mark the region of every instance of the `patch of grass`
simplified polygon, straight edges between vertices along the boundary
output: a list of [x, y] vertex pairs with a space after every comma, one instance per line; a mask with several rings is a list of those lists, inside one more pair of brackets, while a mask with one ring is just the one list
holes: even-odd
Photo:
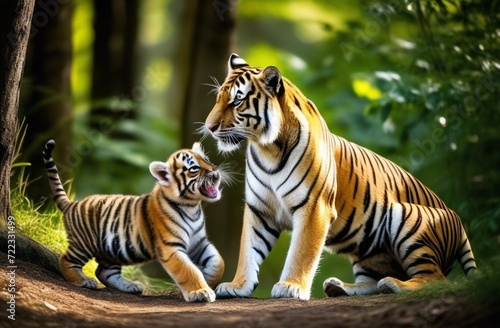
[[[68, 246], [67, 236], [62, 219], [62, 214], [54, 205], [43, 211], [40, 211], [42, 204], [37, 205], [30, 199], [26, 195], [26, 189], [29, 183], [24, 170], [25, 166], [18, 166], [17, 179], [14, 187], [11, 191], [11, 205], [14, 217], [15, 217], [18, 231], [23, 235], [28, 237], [49, 248], [58, 254], [63, 254], [66, 250]], [[95, 271], [97, 264], [93, 259], [83, 267], [83, 272], [90, 277], [95, 277]], [[69, 186], [66, 187], [70, 190]]]
[[141, 283], [145, 288], [145, 294], [150, 295], [181, 294], [180, 291], [173, 282], [164, 279], [151, 277], [147, 275], [141, 270], [140, 266], [135, 265], [123, 267], [122, 272], [124, 277], [131, 281], [136, 281]]
[[438, 299], [450, 297], [462, 296], [467, 294], [467, 287], [470, 282], [464, 280], [457, 281], [439, 281], [431, 282], [427, 284], [423, 287], [417, 290], [409, 292], [403, 292], [399, 294], [396, 294], [396, 300], [403, 302], [407, 302], [416, 301], [424, 299]]
[[500, 303], [498, 296], [500, 293], [500, 282], [498, 278], [498, 274], [500, 267], [500, 257], [491, 259], [488, 263], [483, 263], [474, 276], [470, 277], [457, 277], [449, 281], [439, 281], [430, 283], [418, 290], [410, 292], [406, 292], [396, 295], [396, 300], [403, 302], [419, 301], [425, 299], [438, 299], [454, 297], [465, 297], [479, 304], [496, 304]]
[[16, 219], [17, 227], [22, 234], [31, 238], [53, 250], [58, 253], [64, 252], [68, 245], [66, 235], [62, 221], [62, 215], [57, 209], [53, 208], [42, 213], [39, 210], [40, 206], [36, 206], [30, 199], [25, 196], [25, 191], [28, 184], [24, 179], [24, 168], [21, 168], [16, 186], [11, 193], [11, 203], [14, 216]]

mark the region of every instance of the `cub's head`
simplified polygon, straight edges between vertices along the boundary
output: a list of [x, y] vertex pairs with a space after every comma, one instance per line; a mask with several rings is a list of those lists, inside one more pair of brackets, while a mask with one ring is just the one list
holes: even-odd
[[245, 139], [264, 145], [273, 143], [278, 137], [283, 117], [279, 103], [279, 99], [284, 93], [283, 80], [280, 73], [276, 67], [270, 66], [266, 68], [252, 67], [236, 54], [232, 54], [229, 59], [228, 66], [228, 74], [223, 84], [218, 86], [216, 103], [206, 119], [205, 127], [218, 142], [219, 151], [228, 152], [236, 150]]
[[221, 175], [217, 167], [209, 161], [200, 144], [196, 142], [191, 149], [185, 149], [179, 150], [172, 154], [166, 162], [155, 161], [150, 164], [150, 172], [156, 179], [167, 197], [172, 200], [182, 203], [195, 203], [203, 200], [211, 202], [219, 200], [221, 196], [220, 185], [221, 179]]

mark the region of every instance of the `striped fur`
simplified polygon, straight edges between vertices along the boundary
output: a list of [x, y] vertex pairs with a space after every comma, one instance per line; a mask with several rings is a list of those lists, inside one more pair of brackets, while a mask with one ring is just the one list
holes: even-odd
[[324, 283], [325, 293], [330, 296], [395, 292], [414, 289], [429, 281], [444, 279], [456, 259], [468, 275], [477, 269], [468, 239], [457, 214], [447, 207], [435, 194], [407, 172], [390, 161], [364, 148], [332, 134], [314, 104], [303, 95], [299, 89], [281, 75], [277, 68], [271, 66], [264, 69], [250, 66], [234, 53], [229, 60], [229, 72], [224, 83], [218, 89], [217, 100], [205, 123], [205, 127], [217, 141], [219, 150], [229, 152], [238, 148], [247, 139], [244, 219], [239, 261], [233, 282], [220, 284], [215, 290], [218, 297], [249, 297], [257, 285], [259, 268], [283, 230], [291, 230], [291, 243], [280, 280], [273, 288], [271, 296], [308, 299], [322, 249], [346, 255], [352, 263], [355, 279], [353, 284], [345, 283], [336, 278], [327, 279]]
[[215, 247], [207, 239], [201, 201], [216, 201], [221, 198], [219, 188], [221, 176], [217, 167], [208, 161], [199, 143], [195, 143], [192, 149], [183, 149], [172, 154], [166, 162], [152, 162], [150, 166], [151, 173], [158, 181], [151, 193], [140, 196], [114, 195], [92, 195], [77, 201], [70, 201], [60, 181], [56, 165], [51, 155], [56, 143], [52, 139], [45, 144], [43, 155], [53, 197], [58, 207], [64, 214], [64, 222], [68, 237], [69, 245], [67, 252], [60, 257], [60, 267], [65, 279], [76, 285], [96, 289], [98, 282], [82, 274], [82, 267], [94, 256], [99, 264], [96, 273], [97, 278], [108, 287], [131, 293], [142, 293], [143, 288], [140, 284], [127, 281], [121, 275], [121, 265], [129, 265], [157, 259], [179, 286], [186, 301], [215, 301], [215, 295], [213, 290], [220, 280], [224, 269], [224, 262]]

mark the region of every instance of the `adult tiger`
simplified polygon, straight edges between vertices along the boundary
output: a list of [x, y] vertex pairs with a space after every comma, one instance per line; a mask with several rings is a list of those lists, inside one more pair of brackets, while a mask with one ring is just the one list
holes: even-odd
[[447, 207], [435, 194], [407, 172], [390, 161], [364, 148], [332, 134], [314, 104], [303, 95], [299, 89], [281, 75], [276, 67], [259, 68], [250, 66], [241, 58], [234, 54], [229, 59], [229, 72], [224, 83], [218, 87], [216, 103], [206, 119], [205, 127], [217, 141], [219, 151], [230, 152], [236, 150], [244, 139], [248, 140], [246, 155], [245, 203], [239, 260], [233, 282], [220, 284], [216, 289], [217, 297], [249, 297], [258, 284], [259, 268], [283, 230], [291, 230], [291, 244], [279, 282], [272, 288], [272, 296], [308, 299], [313, 279], [323, 247], [330, 251], [346, 255], [352, 263], [355, 281], [352, 285], [330, 277], [324, 283], [324, 292], [330, 296], [395, 292], [414, 289], [429, 281], [444, 279], [454, 261], [458, 259], [465, 273], [470, 274], [477, 269], [468, 239], [457, 214]]
[[61, 256], [59, 262], [61, 271], [66, 280], [76, 285], [93, 289], [97, 288], [97, 281], [82, 274], [82, 267], [94, 256], [99, 264], [95, 275], [107, 287], [130, 293], [142, 293], [143, 288], [140, 284], [127, 281], [121, 274], [122, 265], [128, 265], [158, 259], [164, 268], [179, 286], [186, 301], [204, 301], [211, 302], [215, 300], [214, 287], [220, 282], [224, 269], [224, 262], [215, 247], [207, 239], [201, 201], [216, 202], [221, 196], [219, 188], [221, 180], [221, 172], [206, 157], [199, 143], [195, 143], [191, 149], [182, 149], [172, 154], [166, 162], [151, 162], [150, 167], [151, 174], [158, 181], [151, 193], [140, 196], [116, 195], [92, 195], [77, 201], [70, 201], [60, 181], [57, 168], [51, 154], [56, 142], [51, 140], [46, 143], [43, 154], [52, 193], [57, 206], [64, 214], [64, 222], [68, 237], [69, 245], [67, 252]]

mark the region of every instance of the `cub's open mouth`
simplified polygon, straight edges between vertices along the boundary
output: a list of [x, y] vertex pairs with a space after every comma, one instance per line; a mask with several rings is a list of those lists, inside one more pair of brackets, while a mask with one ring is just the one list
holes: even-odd
[[214, 183], [210, 181], [205, 181], [200, 187], [200, 191], [202, 194], [208, 198], [217, 198], [219, 194], [219, 191], [217, 186], [216, 183]]

